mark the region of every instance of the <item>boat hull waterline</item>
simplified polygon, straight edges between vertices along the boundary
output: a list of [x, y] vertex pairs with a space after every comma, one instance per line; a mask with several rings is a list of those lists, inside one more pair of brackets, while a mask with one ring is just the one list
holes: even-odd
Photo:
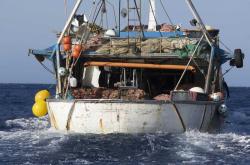
[[165, 133], [181, 133], [190, 130], [197, 130], [204, 132], [209, 130], [212, 122], [217, 113], [217, 110], [222, 103], [207, 101], [191, 101], [167, 102], [151, 101], [127, 102], [116, 100], [76, 100], [72, 101], [52, 100], [47, 100], [48, 112], [50, 120], [51, 126], [57, 130], [64, 131], [69, 131], [77, 133], [92, 134], [103, 134], [122, 133], [129, 134], [152, 133], [162, 132]]

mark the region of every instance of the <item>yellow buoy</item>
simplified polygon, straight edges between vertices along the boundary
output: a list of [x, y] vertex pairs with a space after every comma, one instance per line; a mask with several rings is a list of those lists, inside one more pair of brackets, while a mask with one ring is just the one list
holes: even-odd
[[38, 92], [35, 96], [35, 102], [38, 102], [39, 100], [43, 100], [43, 101], [51, 96], [50, 95], [50, 94], [48, 90], [42, 90]]
[[45, 116], [48, 112], [46, 102], [42, 100], [39, 100], [33, 105], [32, 110], [33, 114], [37, 117], [41, 117]]

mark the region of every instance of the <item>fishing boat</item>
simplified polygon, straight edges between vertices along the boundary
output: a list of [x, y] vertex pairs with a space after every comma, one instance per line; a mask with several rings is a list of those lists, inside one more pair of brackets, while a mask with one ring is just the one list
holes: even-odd
[[[39, 117], [48, 113], [51, 126], [57, 130], [88, 134], [102, 134], [123, 133], [127, 134], [164, 132], [177, 133], [193, 130], [204, 132], [219, 128], [220, 117], [228, 110], [225, 104], [228, 93], [227, 87], [223, 78], [222, 65], [229, 60], [231, 67], [243, 68], [244, 53], [238, 48], [233, 52], [227, 49], [220, 48], [219, 30], [205, 25], [191, 0], [185, 0], [194, 18], [190, 22], [193, 28], [185, 29], [179, 25], [174, 24], [166, 8], [165, 2], [152, 0], [147, 1], [135, 0], [121, 0], [117, 1], [107, 0], [92, 1], [93, 3], [77, 0], [75, 5], [62, 31], [58, 36], [57, 43], [49, 48], [42, 50], [30, 49], [29, 51], [41, 63], [46, 59], [52, 61], [57, 82], [55, 96], [49, 98], [41, 96], [46, 101], [46, 107], [36, 103], [33, 108], [33, 113], [39, 112]], [[157, 16], [157, 7], [161, 7], [165, 18], [163, 23], [159, 23]], [[143, 18], [146, 12], [141, 10], [143, 6], [147, 6], [148, 20]], [[82, 6], [86, 7], [84, 11], [80, 11]], [[45, 113], [41, 113], [44, 109]]]

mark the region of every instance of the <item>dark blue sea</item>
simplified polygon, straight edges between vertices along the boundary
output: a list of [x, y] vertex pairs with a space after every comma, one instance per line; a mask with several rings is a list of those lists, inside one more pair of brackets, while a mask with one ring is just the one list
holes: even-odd
[[[168, 164], [250, 164], [250, 88], [231, 88], [231, 97], [228, 102], [229, 112], [225, 119], [225, 123], [219, 132], [211, 134], [192, 131], [181, 134], [161, 134], [129, 135], [92, 135], [70, 134], [56, 131], [50, 128], [47, 117], [39, 119], [33, 116], [31, 110], [35, 93], [42, 89], [50, 88], [50, 85], [32, 85], [2, 84], [0, 87], [0, 164], [18, 165], [23, 164], [27, 165], [32, 164], [74, 164], [78, 165], [87, 164], [109, 165], [114, 164], [137, 164], [141, 165]], [[53, 87], [50, 91], [54, 91]]]

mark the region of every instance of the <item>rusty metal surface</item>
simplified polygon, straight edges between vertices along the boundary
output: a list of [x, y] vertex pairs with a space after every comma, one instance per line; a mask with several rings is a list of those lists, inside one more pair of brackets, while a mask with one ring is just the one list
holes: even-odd
[[218, 103], [210, 102], [206, 102], [202, 104], [192, 104], [189, 101], [189, 104], [183, 103], [163, 102], [159, 103], [158, 101], [131, 102], [126, 102], [118, 100], [96, 100], [96, 102], [92, 100], [74, 100], [74, 102], [63, 100], [60, 101], [56, 100], [48, 100], [48, 104], [53, 112], [55, 120], [57, 125], [57, 130], [70, 131], [81, 133], [107, 134], [110, 133], [151, 133], [159, 131], [168, 132], [183, 132], [190, 129], [194, 129], [202, 131], [206, 131], [209, 127]]
[[74, 111], [75, 103], [76, 103], [75, 101], [70, 109], [70, 113], [69, 111], [68, 118], [66, 128], [68, 130], [70, 130], [70, 125], [72, 117]]
[[173, 108], [173, 109], [176, 113], [180, 121], [183, 128], [183, 131], [186, 131], [186, 126], [179, 111], [175, 104], [172, 104]]
[[164, 101], [154, 100], [137, 100], [129, 101], [131, 100], [113, 99], [75, 99], [71, 100], [65, 99], [48, 99], [45, 101], [50, 102], [72, 102], [77, 101], [75, 102], [93, 103], [129, 103], [146, 104], [169, 104], [176, 103], [192, 104], [203, 105], [201, 104], [208, 105], [219, 105], [224, 103], [224, 100], [218, 101], [172, 101], [168, 100]]

